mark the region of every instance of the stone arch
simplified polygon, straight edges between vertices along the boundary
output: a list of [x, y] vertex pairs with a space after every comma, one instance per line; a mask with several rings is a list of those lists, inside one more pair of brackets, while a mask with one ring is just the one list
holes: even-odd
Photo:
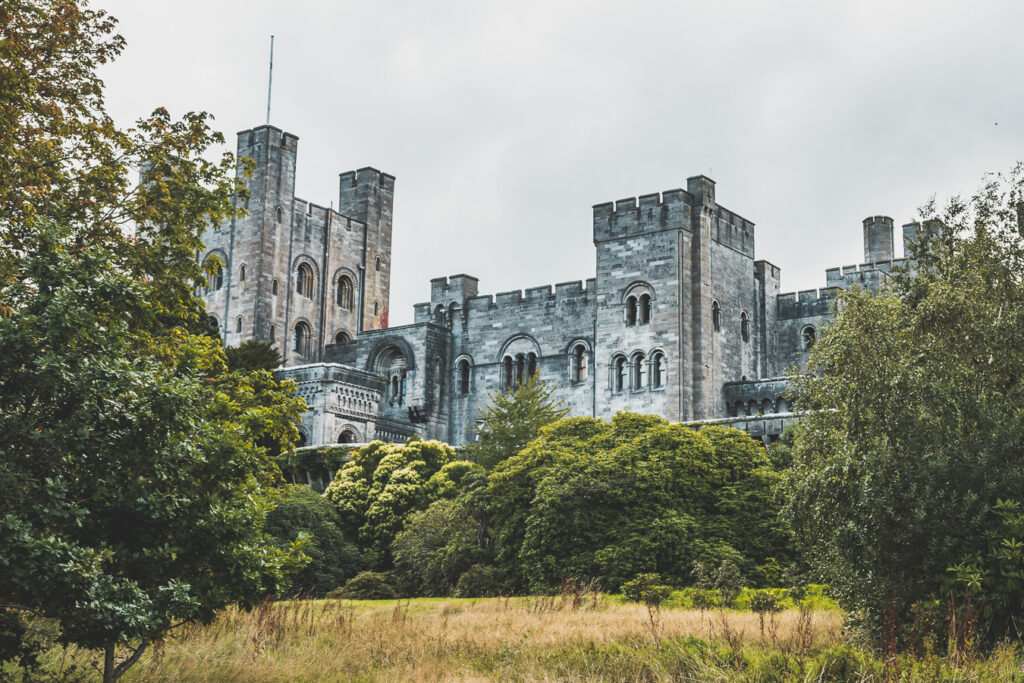
[[454, 383], [457, 395], [465, 395], [471, 392], [472, 386], [474, 363], [471, 355], [467, 354], [461, 354], [454, 360], [453, 369], [455, 382]]
[[[291, 336], [290, 351], [306, 359], [310, 358], [313, 354], [313, 326], [307, 318], [303, 317], [299, 317], [293, 322], [291, 330]], [[300, 334], [306, 335], [304, 341], [299, 338]]]
[[307, 264], [312, 270], [313, 275], [316, 279], [320, 279], [320, 271], [314, 258], [306, 254], [300, 254], [293, 259], [290, 272], [295, 273], [301, 264]]
[[344, 423], [339, 429], [337, 436], [337, 443], [358, 443], [363, 441], [362, 432], [358, 427], [350, 423]]
[[526, 354], [531, 352], [535, 354], [539, 360], [541, 353], [540, 345], [533, 336], [526, 333], [516, 333], [507, 338], [501, 347], [496, 360], [501, 361], [504, 357], [509, 355], [514, 356], [520, 353]]
[[656, 300], [655, 290], [648, 281], [642, 280], [635, 280], [623, 288], [620, 293], [620, 303], [626, 303], [628, 296], [634, 296], [638, 297], [643, 294], [649, 295], [652, 302]]
[[375, 372], [392, 358], [394, 354], [390, 349], [396, 349], [405, 359], [407, 370], [415, 370], [415, 356], [411, 346], [403, 337], [389, 336], [379, 342], [368, 355], [365, 367], [368, 371]]

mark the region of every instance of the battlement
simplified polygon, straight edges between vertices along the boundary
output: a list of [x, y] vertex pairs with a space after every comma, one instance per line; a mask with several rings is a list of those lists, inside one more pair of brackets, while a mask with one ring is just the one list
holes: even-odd
[[685, 190], [678, 188], [650, 194], [594, 205], [593, 212], [594, 239], [595, 243], [630, 235], [674, 229], [690, 229], [690, 208], [694, 203], [692, 196]]
[[808, 317], [825, 316], [830, 314], [832, 305], [839, 292], [839, 287], [826, 287], [819, 289], [805, 290], [795, 293], [780, 294], [777, 298], [777, 310], [779, 319], [796, 319]]
[[360, 186], [375, 186], [379, 187], [381, 191], [393, 193], [394, 191], [395, 176], [380, 171], [372, 167], [364, 167], [357, 170], [344, 172], [339, 174], [339, 182], [342, 194], [344, 195], [347, 189], [350, 190]]
[[[475, 295], [464, 299], [464, 307], [471, 312], [480, 312], [540, 305], [573, 305], [586, 304], [591, 300], [590, 295], [596, 292], [596, 279], [592, 278], [584, 282], [576, 281], [560, 283], [498, 293], [494, 295]], [[430, 319], [432, 303], [427, 302], [414, 305], [414, 314], [417, 321]], [[441, 285], [450, 278], [436, 278], [431, 281], [432, 287]], [[470, 278], [476, 284], [477, 280], [468, 276], [451, 276]]]
[[259, 144], [266, 144], [269, 152], [271, 143], [275, 146], [294, 154], [297, 149], [298, 136], [271, 125], [262, 125], [248, 129], [237, 132], [237, 148], [239, 157], [248, 157], [259, 163], [268, 159], [272, 155], [253, 155], [252, 153]]
[[893, 271], [905, 263], [905, 259], [892, 259], [868, 263], [831, 268], [825, 270], [827, 286], [848, 289], [856, 285], [876, 291], [886, 280]]

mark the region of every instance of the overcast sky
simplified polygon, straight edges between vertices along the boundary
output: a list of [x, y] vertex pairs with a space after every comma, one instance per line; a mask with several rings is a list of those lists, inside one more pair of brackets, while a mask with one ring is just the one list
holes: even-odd
[[824, 268], [863, 260], [861, 220], [868, 215], [887, 214], [902, 226], [928, 196], [974, 191], [985, 172], [1005, 170], [1024, 155], [1024, 40], [1024, 2], [946, 1], [748, 2], [416, 1], [370, 2], [293, 0], [281, 2], [92, 0], [119, 18], [128, 49], [104, 74], [109, 108], [122, 125], [161, 105], [177, 115], [189, 110], [210, 111], [234, 150], [235, 132], [265, 123], [269, 35], [276, 35], [271, 123], [299, 136], [297, 195], [320, 204], [337, 203], [337, 173], [370, 165], [396, 176], [391, 325], [412, 322], [412, 304], [429, 298], [429, 278], [464, 272], [480, 277], [481, 294], [593, 277], [592, 204], [684, 186], [686, 177], [703, 173], [716, 180], [718, 202], [756, 223], [756, 255], [781, 267], [783, 291], [824, 286]]

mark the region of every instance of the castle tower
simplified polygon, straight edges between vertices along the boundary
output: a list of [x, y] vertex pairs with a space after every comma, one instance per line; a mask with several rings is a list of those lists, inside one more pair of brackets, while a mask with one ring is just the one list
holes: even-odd
[[894, 249], [893, 234], [894, 224], [893, 219], [887, 216], [874, 216], [863, 219], [864, 242], [864, 259], [867, 264], [880, 261], [891, 261], [894, 256]]
[[369, 167], [342, 174], [339, 211], [297, 198], [294, 193], [298, 137], [267, 124], [238, 133], [237, 156], [254, 161], [253, 174], [245, 181], [250, 196], [241, 207], [247, 214], [215, 227], [204, 235], [205, 250], [200, 256], [204, 261], [215, 254], [226, 266], [203, 292], [209, 315], [216, 320], [225, 345], [234, 346], [251, 339], [274, 343], [288, 367], [322, 361], [325, 345], [353, 339], [361, 330], [386, 326], [389, 301], [391, 249], [391, 221], [395, 178]]
[[340, 174], [339, 183], [339, 213], [365, 223], [365, 248], [360, 259], [360, 331], [388, 327], [391, 262], [392, 224], [395, 177], [373, 168], [368, 167]]

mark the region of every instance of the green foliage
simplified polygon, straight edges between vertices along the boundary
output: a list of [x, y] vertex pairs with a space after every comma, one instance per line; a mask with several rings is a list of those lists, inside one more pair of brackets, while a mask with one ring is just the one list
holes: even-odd
[[459, 578], [453, 593], [453, 597], [466, 598], [472, 598], [493, 597], [501, 594], [503, 587], [501, 572], [497, 567], [475, 564], [467, 569]]
[[[0, 9], [0, 119], [0, 422], [0, 612], [6, 625], [12, 613], [56, 620], [61, 642], [105, 650], [104, 678], [111, 681], [122, 675], [146, 646], [180, 622], [207, 621], [226, 603], [249, 605], [284, 586], [284, 574], [299, 558], [297, 550], [273, 548], [263, 530], [267, 494], [280, 472], [267, 456], [268, 444], [288, 449], [303, 402], [265, 373], [228, 373], [220, 344], [205, 334], [208, 319], [194, 290], [206, 277], [196, 259], [205, 227], [236, 214], [230, 197], [246, 197], [244, 180], [232, 178], [237, 164], [231, 153], [215, 159], [208, 152], [224, 138], [209, 128], [207, 114], [191, 113], [176, 121], [160, 108], [129, 131], [118, 130], [105, 111], [97, 66], [115, 57], [124, 46], [111, 19], [74, 1], [14, 2]], [[2, 657], [26, 654], [10, 643], [21, 639], [15, 626], [4, 625]], [[129, 657], [117, 663], [115, 647], [128, 645]]]
[[714, 580], [714, 585], [715, 589], [721, 597], [722, 604], [726, 606], [731, 606], [739, 595], [743, 587], [743, 578], [735, 564], [726, 560], [718, 568], [715, 573]]
[[610, 423], [589, 418], [569, 418], [548, 426], [518, 455], [498, 465], [489, 478], [490, 512], [496, 540], [497, 562], [518, 589], [542, 590], [558, 586], [565, 576], [602, 577], [612, 591], [639, 573], [660, 572], [670, 583], [685, 584], [689, 579], [679, 571], [706, 557], [724, 556], [748, 568], [786, 551], [784, 534], [775, 521], [777, 507], [772, 491], [774, 474], [763, 451], [742, 432], [713, 426], [696, 432], [682, 425], [671, 425], [659, 417], [620, 413]]
[[276, 500], [276, 504], [267, 515], [265, 528], [278, 547], [286, 549], [299, 539], [303, 540], [302, 551], [309, 559], [309, 563], [294, 575], [285, 595], [319, 597], [339, 586], [360, 570], [359, 548], [341, 532], [337, 510], [331, 503], [305, 486], [286, 485]]
[[398, 596], [389, 583], [389, 579], [386, 573], [367, 571], [363, 571], [347, 581], [341, 588], [331, 592], [327, 597], [360, 600], [394, 599]]
[[[1019, 221], [1024, 171], [1019, 165], [1007, 176], [991, 177], [969, 201], [954, 197], [941, 212], [933, 202], [922, 210], [922, 217], [940, 219], [935, 236], [926, 236], [911, 250], [916, 270], [898, 273], [878, 296], [859, 289], [839, 295], [836, 317], [813, 348], [808, 374], [795, 378], [797, 406], [812, 413], [797, 427], [792, 466], [786, 475], [792, 500], [787, 514], [817, 577], [831, 584], [844, 608], [865, 617], [864, 624], [875, 638], [881, 638], [884, 614], [902, 624], [912, 618], [912, 605], [944, 596], [948, 567], [985, 553], [997, 501], [1016, 498], [1024, 488], [1024, 469], [1020, 465], [1024, 363], [1024, 248]], [[1014, 628], [1006, 622], [992, 625], [990, 638]]]
[[486, 531], [461, 503], [447, 498], [441, 498], [422, 511], [411, 515], [403, 530], [395, 537], [393, 548], [396, 575], [400, 581], [405, 593], [427, 596], [445, 596], [451, 594], [460, 578], [471, 566], [487, 562], [490, 558], [489, 538]]
[[478, 415], [481, 424], [474, 429], [477, 439], [466, 446], [466, 459], [479, 463], [489, 470], [498, 464], [516, 455], [539, 434], [541, 428], [562, 418], [568, 413], [568, 408], [552, 398], [555, 387], [547, 385], [535, 376], [512, 392], [491, 392], [489, 403]]
[[995, 633], [1018, 621], [1024, 613], [1024, 516], [1019, 502], [999, 500], [992, 508], [993, 519], [992, 528], [985, 531], [986, 548], [946, 570], [953, 575], [953, 591], [964, 619], [977, 618], [983, 634]]
[[248, 340], [236, 347], [227, 347], [225, 351], [228, 366], [230, 370], [260, 370], [273, 371], [282, 364], [282, 358], [280, 354], [272, 343], [253, 340]]
[[442, 442], [417, 440], [403, 445], [374, 442], [357, 450], [350, 461], [343, 465], [324, 494], [336, 507], [340, 515], [343, 530], [348, 537], [356, 539], [361, 549], [369, 549], [378, 559], [378, 568], [391, 568], [391, 544], [413, 513], [425, 509], [431, 501], [429, 494], [430, 490], [445, 488], [440, 481], [428, 488], [429, 480], [454, 458], [454, 450]]
[[662, 577], [656, 573], [640, 573], [632, 580], [622, 584], [623, 595], [630, 601], [643, 603], [650, 606], [658, 606], [671, 594], [671, 587], [662, 584]]
[[749, 610], [760, 615], [775, 613], [782, 609], [778, 596], [772, 590], [764, 589], [759, 589], [751, 592], [747, 601], [747, 605]]

